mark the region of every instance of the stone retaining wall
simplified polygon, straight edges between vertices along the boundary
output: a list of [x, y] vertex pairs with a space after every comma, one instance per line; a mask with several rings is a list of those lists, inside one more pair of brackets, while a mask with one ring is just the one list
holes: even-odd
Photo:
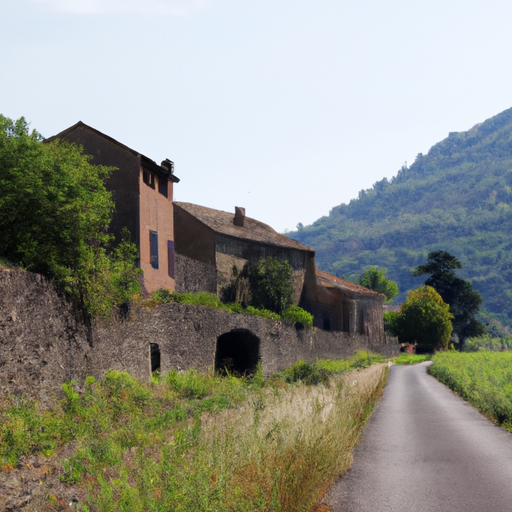
[[25, 393], [45, 401], [59, 392], [62, 382], [76, 378], [79, 384], [88, 374], [99, 378], [109, 369], [125, 370], [142, 379], [149, 379], [151, 371], [150, 344], [158, 345], [162, 370], [193, 368], [204, 373], [214, 367], [218, 338], [227, 333], [242, 334], [258, 340], [257, 350], [266, 376], [299, 360], [312, 361], [316, 358], [349, 358], [356, 350], [363, 349], [392, 356], [398, 353], [398, 344], [374, 343], [364, 335], [339, 332], [328, 332], [317, 329], [297, 330], [290, 324], [198, 306], [179, 304], [165, 304], [149, 309], [140, 307], [132, 310], [127, 320], [114, 319], [100, 322], [88, 328], [77, 321], [71, 309], [54, 290], [50, 283], [40, 276], [19, 270], [0, 270], [0, 392]]

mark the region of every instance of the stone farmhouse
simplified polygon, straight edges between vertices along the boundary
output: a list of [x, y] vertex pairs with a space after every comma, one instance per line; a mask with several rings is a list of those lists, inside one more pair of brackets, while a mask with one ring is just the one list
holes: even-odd
[[243, 299], [248, 286], [243, 273], [245, 268], [263, 258], [270, 256], [289, 261], [293, 271], [294, 303], [314, 314], [314, 326], [324, 330], [363, 334], [379, 342], [385, 342], [383, 323], [383, 305], [384, 297], [380, 294], [315, 269], [314, 250], [290, 238], [278, 233], [269, 226], [245, 215], [245, 209], [236, 206], [234, 214], [188, 203], [174, 202], [176, 265], [176, 291], [210, 291], [222, 297], [227, 289], [236, 284], [233, 299]]
[[60, 139], [81, 145], [85, 153], [91, 155], [93, 164], [118, 168], [113, 172], [106, 184], [108, 190], [112, 192], [115, 205], [115, 210], [110, 230], [120, 242], [122, 229], [126, 226], [139, 250], [139, 265], [143, 272], [143, 288], [145, 292], [150, 293], [160, 288], [175, 290], [173, 198], [173, 185], [180, 181], [174, 174], [174, 163], [166, 159], [159, 165], [149, 158], [82, 122], [79, 122], [49, 139]]

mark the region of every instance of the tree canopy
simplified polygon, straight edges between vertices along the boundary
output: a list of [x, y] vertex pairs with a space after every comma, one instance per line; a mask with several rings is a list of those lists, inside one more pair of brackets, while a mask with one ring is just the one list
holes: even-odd
[[385, 276], [386, 272], [384, 269], [380, 269], [376, 266], [372, 266], [362, 274], [359, 280], [360, 285], [377, 292], [386, 296], [386, 302], [390, 301], [396, 297], [399, 291], [398, 286], [395, 282], [389, 279]]
[[286, 259], [282, 261], [273, 257], [268, 257], [260, 260], [249, 268], [249, 280], [251, 288], [251, 304], [256, 307], [260, 308], [264, 308], [280, 314], [290, 306], [292, 302], [292, 274], [293, 270], [290, 264]]
[[392, 323], [393, 334], [397, 335], [401, 343], [417, 343], [417, 352], [431, 352], [438, 350], [447, 349], [452, 331], [451, 320], [452, 316], [449, 311], [449, 306], [443, 302], [442, 297], [431, 286], [423, 286], [410, 292]]
[[[47, 276], [83, 311], [90, 315], [107, 314], [112, 306], [127, 298], [122, 289], [133, 291], [134, 287], [126, 283], [127, 275], [137, 289], [136, 272], [128, 272], [126, 265], [133, 267], [134, 261], [125, 260], [125, 265], [121, 264], [122, 257], [133, 258], [133, 250], [125, 244], [111, 258], [108, 251], [112, 238], [108, 230], [114, 207], [110, 192], [105, 189], [105, 181], [112, 171], [109, 167], [91, 165], [89, 157], [76, 145], [55, 140], [46, 144], [38, 132], [30, 129], [24, 118], [14, 121], [0, 115], [0, 255], [14, 264]], [[121, 289], [115, 283], [121, 283]]]
[[461, 269], [462, 265], [458, 259], [444, 250], [429, 252], [426, 264], [419, 265], [413, 272], [413, 276], [429, 275], [424, 284], [433, 287], [450, 307], [450, 311], [453, 316], [452, 323], [454, 332], [462, 343], [469, 337], [478, 336], [485, 332], [485, 328], [475, 317], [482, 302], [481, 296], [472, 286], [470, 282], [460, 278], [455, 273], [455, 269]]

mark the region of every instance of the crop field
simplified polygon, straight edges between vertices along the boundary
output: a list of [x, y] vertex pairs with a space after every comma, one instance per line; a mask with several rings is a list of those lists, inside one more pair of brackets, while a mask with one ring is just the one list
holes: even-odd
[[446, 352], [437, 354], [433, 358], [433, 364], [429, 369], [429, 373], [445, 384], [464, 399], [476, 407], [487, 417], [507, 430], [512, 431], [512, 352], [481, 352], [469, 353]]

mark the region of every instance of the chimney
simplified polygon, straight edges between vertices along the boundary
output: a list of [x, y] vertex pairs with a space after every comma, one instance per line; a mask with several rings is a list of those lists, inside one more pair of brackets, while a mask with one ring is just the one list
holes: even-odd
[[162, 167], [166, 169], [172, 174], [174, 173], [174, 162], [170, 161], [169, 159], [165, 159], [165, 160], [161, 162], [161, 167]]
[[233, 222], [234, 225], [242, 227], [244, 226], [245, 214], [245, 208], [235, 206], [235, 214]]

